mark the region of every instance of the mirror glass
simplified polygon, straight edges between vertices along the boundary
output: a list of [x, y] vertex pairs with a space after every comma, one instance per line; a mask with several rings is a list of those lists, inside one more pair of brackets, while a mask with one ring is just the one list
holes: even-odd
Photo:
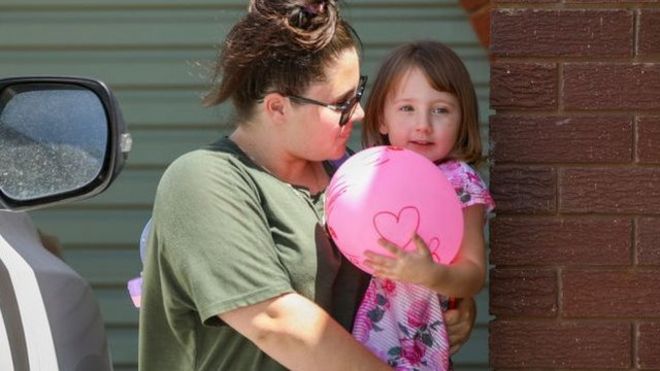
[[81, 86], [54, 84], [20, 84], [11, 86], [0, 93], [0, 190], [13, 199], [22, 201], [36, 199], [63, 193], [82, 187], [90, 183], [101, 172], [108, 139], [107, 119], [103, 104], [95, 93]]

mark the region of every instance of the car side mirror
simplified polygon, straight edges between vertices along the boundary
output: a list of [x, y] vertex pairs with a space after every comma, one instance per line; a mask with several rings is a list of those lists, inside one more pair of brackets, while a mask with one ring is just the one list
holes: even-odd
[[102, 192], [108, 187], [120, 172], [131, 146], [131, 138], [127, 131], [117, 102], [109, 87], [97, 80], [75, 77], [21, 77], [0, 80], [0, 210], [24, 211], [87, 198]]

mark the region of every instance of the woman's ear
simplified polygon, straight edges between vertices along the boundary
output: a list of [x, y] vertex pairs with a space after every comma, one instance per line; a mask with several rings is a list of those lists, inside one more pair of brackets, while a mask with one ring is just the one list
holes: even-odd
[[272, 122], [279, 123], [286, 121], [286, 116], [288, 104], [288, 101], [286, 97], [278, 93], [270, 93], [265, 96], [263, 101], [265, 114], [270, 118]]

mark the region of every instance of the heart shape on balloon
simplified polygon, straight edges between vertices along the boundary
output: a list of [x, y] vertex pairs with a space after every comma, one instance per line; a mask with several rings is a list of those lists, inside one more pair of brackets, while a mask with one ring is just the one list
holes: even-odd
[[417, 231], [419, 226], [420, 218], [419, 210], [413, 206], [408, 206], [402, 208], [397, 214], [387, 211], [382, 211], [375, 214], [373, 218], [373, 224], [378, 234], [383, 238], [403, 248], [411, 242], [413, 236]]
[[437, 237], [433, 237], [427, 244], [429, 252], [432, 254], [434, 261], [439, 262], [440, 260], [441, 262], [439, 253], [440, 245], [440, 241]]

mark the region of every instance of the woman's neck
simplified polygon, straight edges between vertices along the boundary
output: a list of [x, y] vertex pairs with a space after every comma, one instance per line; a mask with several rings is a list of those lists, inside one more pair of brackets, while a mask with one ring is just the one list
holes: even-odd
[[281, 143], [285, 142], [270, 131], [258, 128], [258, 125], [240, 125], [229, 137], [253, 162], [278, 179], [289, 184], [308, 188], [313, 195], [325, 189], [329, 179], [321, 162], [313, 162], [303, 158], [292, 155]]

